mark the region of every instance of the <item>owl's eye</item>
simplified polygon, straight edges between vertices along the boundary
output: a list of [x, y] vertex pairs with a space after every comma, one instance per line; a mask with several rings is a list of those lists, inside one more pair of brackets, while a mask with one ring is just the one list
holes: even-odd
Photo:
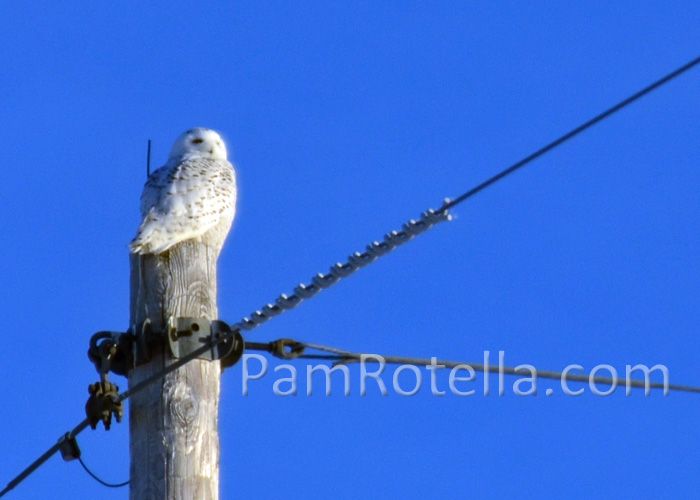
[[199, 138], [195, 139], [193, 139], [192, 142], [194, 144], [199, 144], [203, 142], [203, 139]]

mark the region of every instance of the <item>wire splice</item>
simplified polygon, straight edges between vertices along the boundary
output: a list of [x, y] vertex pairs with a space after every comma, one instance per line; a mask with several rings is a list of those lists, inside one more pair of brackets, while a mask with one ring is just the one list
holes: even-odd
[[[301, 283], [295, 287], [292, 295], [281, 294], [274, 304], [269, 303], [260, 310], [254, 311], [249, 317], [245, 317], [238, 323], [232, 326], [232, 330], [250, 331], [275, 316], [295, 307], [304, 300], [312, 298], [322, 290], [332, 286], [342, 279], [348, 277], [360, 268], [369, 264], [429, 229], [439, 222], [452, 220], [446, 210], [438, 211], [430, 209], [423, 213], [418, 221], [412, 219], [405, 223], [401, 231], [392, 231], [386, 234], [382, 242], [375, 241], [366, 247], [366, 251], [362, 253], [356, 252], [348, 257], [345, 263], [338, 262], [332, 266], [327, 274], [319, 273], [313, 277], [310, 284]], [[449, 204], [449, 199], [444, 201]]]

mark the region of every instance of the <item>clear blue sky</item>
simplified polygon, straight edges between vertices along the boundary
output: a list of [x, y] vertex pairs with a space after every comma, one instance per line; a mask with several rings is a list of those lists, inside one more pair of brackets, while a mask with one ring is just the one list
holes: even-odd
[[[6, 324], [0, 358], [1, 487], [82, 418], [88, 386], [97, 376], [85, 353], [92, 332], [128, 328], [128, 244], [138, 225], [138, 198], [144, 181], [146, 140], [153, 139], [153, 166], [161, 165], [175, 136], [194, 125], [215, 128], [226, 138], [238, 172], [240, 193], [238, 219], [220, 260], [220, 318], [233, 322], [426, 209], [460, 193], [700, 53], [699, 2], [404, 2], [313, 3], [225, 2], [66, 2], [6, 2], [0, 22], [1, 183], [0, 314]], [[626, 364], [667, 365], [673, 383], [700, 384], [697, 363], [700, 316], [700, 140], [700, 70], [695, 70], [459, 207], [454, 223], [444, 224], [311, 301], [255, 331], [250, 338], [259, 341], [288, 337], [361, 351], [475, 361], [503, 349], [508, 364], [530, 363], [543, 370], [610, 363], [623, 373]], [[352, 396], [305, 396], [304, 363], [298, 363], [302, 380], [297, 398], [273, 395], [274, 372], [251, 386], [250, 396], [242, 397], [240, 365], [224, 373], [221, 412], [221, 498], [410, 498], [443, 496], [561, 498], [691, 498], [700, 488], [697, 424], [700, 395], [652, 394], [566, 397], [556, 381], [540, 381], [537, 397], [518, 397], [507, 387], [506, 396], [434, 397], [426, 386], [416, 397], [359, 393], [359, 369], [353, 367]], [[127, 489], [107, 490], [88, 477], [78, 465], [55, 457], [6, 498], [127, 498]], [[128, 426], [125, 422], [109, 431], [85, 431], [79, 438], [85, 460], [107, 481], [123, 481], [128, 475]], [[438, 385], [447, 388], [447, 373], [440, 373]]]

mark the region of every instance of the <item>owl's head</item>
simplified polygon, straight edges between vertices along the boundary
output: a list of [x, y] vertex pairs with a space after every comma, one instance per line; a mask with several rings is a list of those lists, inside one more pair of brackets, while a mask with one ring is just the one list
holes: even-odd
[[170, 159], [193, 155], [220, 160], [227, 160], [227, 152], [225, 143], [218, 133], [213, 130], [205, 128], [198, 127], [188, 130], [176, 139], [171, 149], [169, 156]]

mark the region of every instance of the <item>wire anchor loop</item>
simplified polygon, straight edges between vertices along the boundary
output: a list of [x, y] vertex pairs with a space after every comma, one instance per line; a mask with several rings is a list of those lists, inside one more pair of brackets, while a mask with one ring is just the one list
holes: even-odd
[[296, 359], [304, 355], [305, 350], [305, 346], [295, 340], [287, 338], [283, 338], [269, 343], [271, 354], [280, 359], [289, 360]]

